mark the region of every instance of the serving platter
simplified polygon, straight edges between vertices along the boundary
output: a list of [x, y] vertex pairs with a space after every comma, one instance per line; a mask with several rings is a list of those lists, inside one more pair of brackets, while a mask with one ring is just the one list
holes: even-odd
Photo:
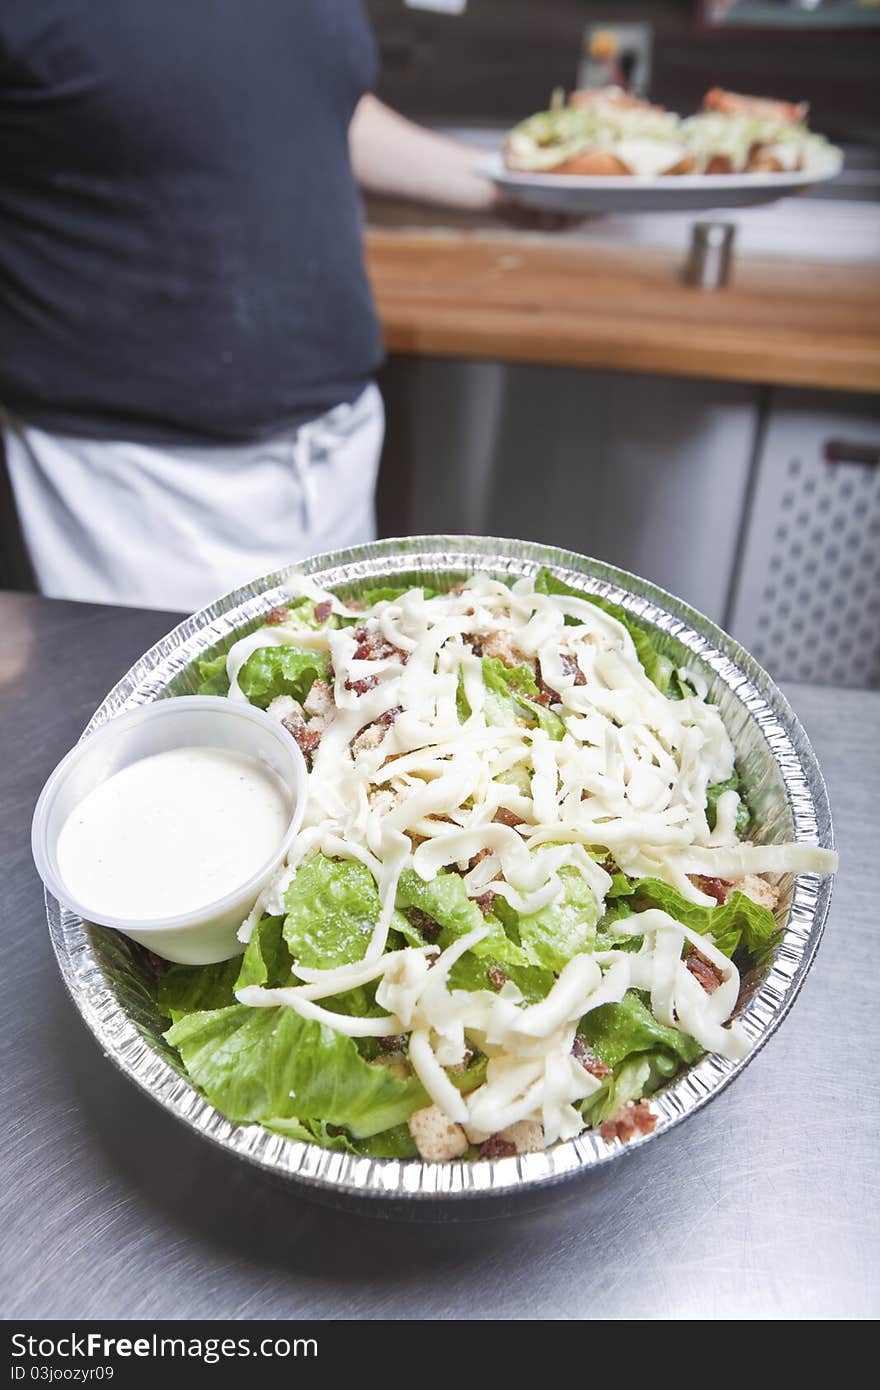
[[[657, 1141], [717, 1096], [747, 1065], [786, 1015], [812, 962], [823, 929], [831, 894], [831, 881], [809, 874], [780, 880], [783, 935], [761, 978], [746, 979], [741, 1019], [753, 1047], [738, 1063], [709, 1054], [650, 1101], [658, 1120], [654, 1132], [622, 1146], [589, 1132], [537, 1154], [443, 1165], [345, 1155], [275, 1135], [255, 1125], [235, 1125], [221, 1115], [194, 1089], [162, 1035], [167, 1025], [155, 1005], [155, 966], [148, 953], [122, 935], [86, 924], [47, 893], [46, 908], [51, 939], [64, 981], [76, 1006], [107, 1057], [159, 1105], [214, 1144], [307, 1195], [384, 1214], [423, 1218], [495, 1215], [515, 1205], [536, 1205], [545, 1193], [566, 1180], [600, 1170]], [[198, 658], [260, 625], [265, 614], [284, 600], [291, 575], [305, 574], [348, 597], [362, 585], [424, 579], [437, 588], [481, 569], [509, 582], [547, 566], [559, 578], [622, 604], [653, 636], [661, 651], [702, 670], [736, 748], [739, 767], [759, 828], [755, 838], [768, 842], [791, 840], [832, 848], [832, 825], [825, 786], [810, 744], [787, 702], [766, 673], [737, 643], [690, 607], [650, 583], [598, 561], [531, 542], [485, 538], [430, 536], [385, 541], [311, 558], [239, 589], [184, 621], [136, 662], [99, 706], [82, 737], [120, 713], [155, 700], [196, 691]]]
[[533, 209], [580, 214], [701, 211], [766, 204], [834, 178], [841, 172], [843, 161], [839, 151], [830, 149], [826, 160], [809, 171], [784, 173], [702, 174], [656, 177], [575, 175], [524, 173], [507, 169], [500, 152], [485, 156], [477, 164], [478, 169], [512, 200]]

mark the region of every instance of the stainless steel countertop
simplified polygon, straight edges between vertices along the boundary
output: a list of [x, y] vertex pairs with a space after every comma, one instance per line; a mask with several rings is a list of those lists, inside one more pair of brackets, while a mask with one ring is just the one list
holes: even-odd
[[827, 778], [842, 862], [823, 946], [793, 1013], [738, 1083], [684, 1126], [613, 1169], [606, 1179], [565, 1188], [539, 1213], [471, 1224], [390, 1224], [321, 1207], [285, 1192], [204, 1143], [150, 1103], [105, 1061], [64, 993], [49, 944], [39, 883], [29, 855], [29, 820], [41, 784], [116, 678], [174, 622], [171, 616], [2, 594], [0, 601], [0, 726], [3, 738], [0, 864], [4, 889], [0, 1093], [6, 1125], [0, 1204], [0, 1296], [6, 1318], [734, 1318], [866, 1318], [880, 1315], [880, 1204], [877, 1193], [880, 930], [868, 865], [875, 862], [880, 779], [880, 694], [793, 686], [787, 691], [811, 738]]

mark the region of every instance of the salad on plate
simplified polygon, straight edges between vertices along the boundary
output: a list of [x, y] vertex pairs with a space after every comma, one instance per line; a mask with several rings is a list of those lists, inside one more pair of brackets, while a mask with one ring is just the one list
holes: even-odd
[[602, 597], [569, 587], [547, 571], [510, 583], [479, 573], [441, 593], [425, 587], [367, 589], [347, 601], [303, 578], [292, 583], [288, 601], [227, 651], [200, 662], [201, 691], [253, 703], [277, 718], [303, 751], [310, 770], [305, 818], [286, 863], [240, 928], [243, 955], [214, 966], [172, 966], [157, 985], [169, 1042], [197, 1089], [229, 1119], [348, 1153], [439, 1162], [527, 1154], [592, 1128], [613, 1144], [653, 1130], [652, 1094], [707, 1051], [735, 1061], [747, 1053], [750, 1038], [738, 1017], [748, 980], [770, 956], [778, 934], [776, 877], [834, 871], [835, 854], [807, 843], [760, 844], [736, 766], [733, 744], [698, 669], [675, 666], [629, 613]]

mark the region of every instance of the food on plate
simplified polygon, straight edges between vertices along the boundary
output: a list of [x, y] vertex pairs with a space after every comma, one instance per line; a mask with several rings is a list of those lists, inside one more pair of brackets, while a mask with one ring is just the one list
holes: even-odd
[[652, 104], [625, 91], [621, 87], [610, 86], [602, 88], [573, 90], [569, 95], [567, 104], [571, 107], [589, 109], [600, 108], [665, 113], [665, 109]]
[[241, 928], [243, 956], [216, 966], [173, 966], [158, 979], [159, 1003], [170, 1024], [166, 1035], [193, 1083], [229, 1119], [349, 1153], [440, 1162], [530, 1153], [591, 1128], [612, 1144], [650, 1133], [657, 1121], [649, 1097], [707, 1050], [733, 1060], [747, 1053], [750, 1038], [736, 1014], [753, 975], [774, 947], [779, 874], [834, 871], [835, 855], [806, 843], [761, 845], [736, 767], [733, 745], [700, 671], [673, 663], [626, 610], [541, 572], [509, 584], [479, 573], [443, 592], [410, 585], [362, 591], [347, 601], [300, 578], [262, 626], [201, 663], [202, 690], [266, 708], [299, 744], [310, 766], [308, 805], [286, 864]]
[[706, 94], [703, 100], [703, 111], [714, 111], [733, 116], [749, 116], [754, 119], [765, 119], [797, 125], [803, 123], [806, 119], [808, 108], [806, 103], [794, 103], [767, 98], [748, 96], [732, 92], [719, 88], [712, 88]]
[[832, 149], [826, 139], [807, 130], [805, 105], [744, 96], [714, 88], [705, 95], [702, 112], [686, 119], [632, 96], [617, 87], [571, 92], [568, 105], [537, 113], [513, 128], [506, 139], [504, 155], [508, 170], [531, 173], [656, 177], [693, 174], [801, 172], [826, 166]]
[[747, 97], [713, 88], [704, 98], [703, 111], [682, 122], [682, 137], [697, 172], [714, 174], [801, 172], [820, 167], [827, 162], [832, 147], [826, 139], [809, 131], [806, 124], [806, 106], [760, 98]]
[[681, 173], [689, 171], [689, 156], [679, 138], [680, 118], [662, 109], [629, 97], [614, 87], [573, 95], [568, 106], [536, 114], [519, 124], [508, 135], [505, 147], [506, 167], [517, 171], [565, 174], [649, 175]]

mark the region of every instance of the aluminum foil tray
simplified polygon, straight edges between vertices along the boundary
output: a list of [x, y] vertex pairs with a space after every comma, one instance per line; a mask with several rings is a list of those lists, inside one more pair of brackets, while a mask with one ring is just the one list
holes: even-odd
[[[653, 1133], [622, 1146], [590, 1132], [538, 1154], [449, 1165], [348, 1156], [274, 1135], [256, 1125], [240, 1126], [229, 1122], [195, 1090], [161, 1035], [167, 1025], [154, 1005], [152, 964], [144, 950], [117, 933], [88, 925], [47, 895], [47, 923], [63, 977], [75, 1004], [108, 1058], [160, 1105], [211, 1142], [317, 1199], [393, 1215], [462, 1217], [499, 1213], [514, 1204], [537, 1205], [545, 1188], [615, 1163], [660, 1138], [718, 1095], [744, 1068], [781, 1022], [796, 997], [814, 957], [823, 929], [831, 894], [831, 880], [805, 875], [781, 879], [780, 922], [785, 931], [762, 976], [746, 981], [741, 1019], [753, 1045], [746, 1059], [733, 1063], [709, 1054], [651, 1100], [659, 1120]], [[509, 581], [547, 565], [560, 579], [615, 600], [651, 630], [662, 651], [702, 668], [731, 737], [762, 842], [794, 840], [832, 847], [832, 829], [826, 789], [812, 749], [793, 711], [767, 674], [736, 642], [687, 605], [648, 582], [600, 562], [530, 542], [484, 538], [429, 536], [385, 541], [312, 558], [242, 587], [181, 623], [134, 664], [98, 708], [83, 736], [123, 711], [147, 702], [196, 690], [196, 659], [258, 626], [263, 614], [284, 600], [288, 577], [304, 573], [343, 595], [392, 579], [422, 579], [436, 588], [480, 569]]]

